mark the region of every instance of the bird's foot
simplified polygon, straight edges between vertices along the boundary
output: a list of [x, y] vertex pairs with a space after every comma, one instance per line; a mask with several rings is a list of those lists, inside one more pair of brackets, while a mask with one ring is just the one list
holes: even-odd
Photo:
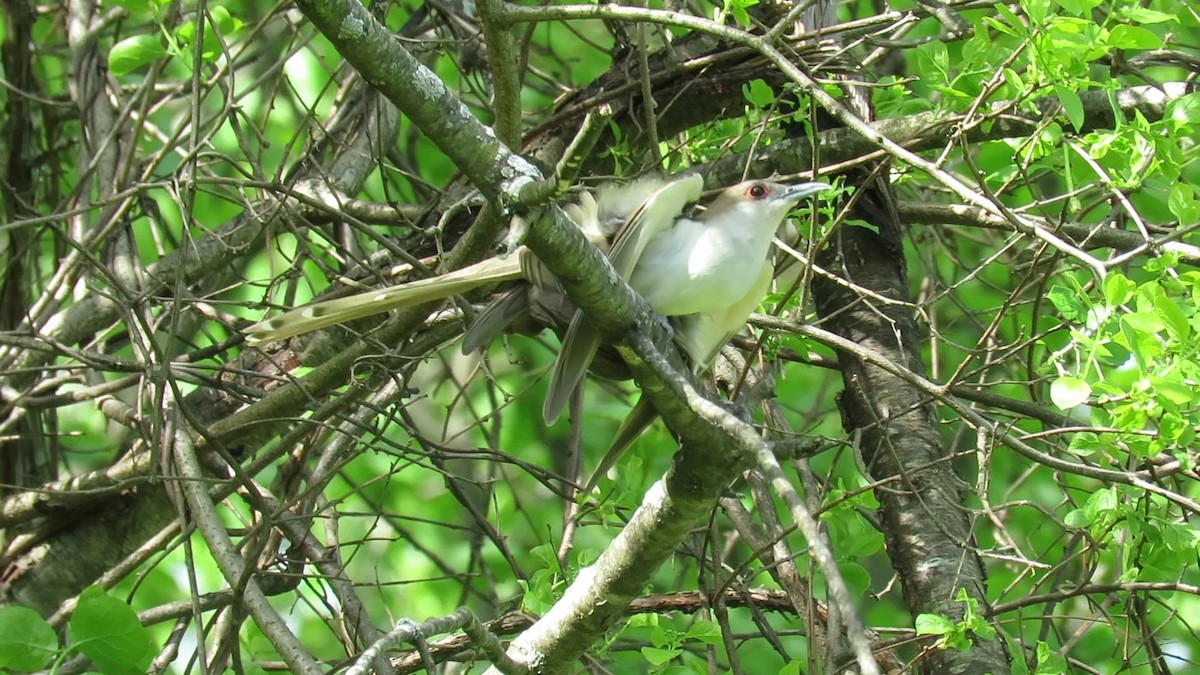
[[503, 250], [500, 257], [504, 258], [516, 251], [523, 243], [528, 234], [530, 227], [528, 220], [521, 216], [517, 215], [512, 218], [503, 246]]

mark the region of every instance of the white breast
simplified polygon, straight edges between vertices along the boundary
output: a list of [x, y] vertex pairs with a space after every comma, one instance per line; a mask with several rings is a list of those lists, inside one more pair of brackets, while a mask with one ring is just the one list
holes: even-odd
[[671, 230], [655, 238], [646, 248], [631, 276], [630, 283], [659, 313], [669, 316], [718, 312], [743, 299], [759, 277], [770, 241], [770, 232], [764, 237], [752, 227], [738, 228], [725, 228], [699, 221], [680, 219]]

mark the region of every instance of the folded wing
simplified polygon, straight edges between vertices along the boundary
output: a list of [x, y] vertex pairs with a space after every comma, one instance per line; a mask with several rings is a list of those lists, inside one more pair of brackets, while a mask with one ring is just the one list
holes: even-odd
[[[666, 184], [653, 191], [629, 218], [618, 234], [609, 259], [618, 273], [625, 281], [630, 278], [648, 243], [665, 229], [671, 227], [688, 204], [698, 201], [703, 188], [703, 178], [696, 174], [692, 174]], [[565, 408], [571, 394], [583, 379], [601, 343], [600, 337], [582, 313], [577, 311], [564, 338], [563, 345], [553, 370], [543, 408], [544, 418], [547, 424], [555, 422]]]

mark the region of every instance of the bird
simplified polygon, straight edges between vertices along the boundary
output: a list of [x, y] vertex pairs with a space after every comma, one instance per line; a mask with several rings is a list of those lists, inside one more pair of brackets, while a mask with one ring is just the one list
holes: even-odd
[[[676, 343], [683, 349], [697, 375], [708, 368], [721, 346], [745, 325], [751, 312], [762, 302], [775, 272], [769, 255], [771, 243], [787, 215], [801, 199], [832, 188], [827, 182], [805, 182], [792, 185], [752, 179], [727, 188], [700, 216], [685, 216], [682, 207], [697, 196], [702, 184], [690, 177], [660, 187], [628, 220], [625, 236], [619, 236], [609, 256], [615, 269], [658, 313], [671, 319]], [[603, 341], [582, 312], [577, 311], [567, 330], [543, 404], [544, 421], [551, 425], [559, 416], [586, 373]], [[591, 494], [601, 479], [657, 416], [652, 406], [643, 396], [626, 417], [581, 494]]]
[[386, 288], [320, 302], [294, 309], [255, 324], [244, 330], [249, 344], [259, 344], [283, 340], [323, 328], [399, 308], [419, 305], [470, 291], [480, 286], [534, 275], [532, 270], [536, 260], [528, 250], [522, 247], [509, 256], [493, 258], [438, 276]]
[[[704, 178], [693, 172], [667, 180], [652, 178], [601, 191], [598, 198], [583, 192], [578, 203], [563, 209], [591, 242], [606, 251], [614, 270], [659, 314], [671, 319], [675, 339], [698, 374], [706, 370], [722, 345], [743, 326], [767, 293], [774, 269], [768, 254], [776, 232], [799, 200], [831, 188], [824, 181], [791, 184], [751, 179], [726, 188], [703, 212], [692, 216], [686, 208], [700, 199]], [[522, 246], [508, 256], [496, 257], [440, 276], [298, 308], [251, 326], [246, 332], [249, 343], [276, 341], [369, 315], [449, 297], [488, 284], [521, 279], [531, 282], [507, 291], [481, 313], [464, 339], [464, 352], [481, 346], [537, 301], [537, 292], [562, 293], [553, 279], [528, 248]], [[555, 422], [596, 358], [603, 340], [582, 311], [574, 310], [553, 369], [542, 413], [547, 424]], [[642, 399], [627, 418], [583, 494], [587, 494], [655, 417], [652, 407]]]

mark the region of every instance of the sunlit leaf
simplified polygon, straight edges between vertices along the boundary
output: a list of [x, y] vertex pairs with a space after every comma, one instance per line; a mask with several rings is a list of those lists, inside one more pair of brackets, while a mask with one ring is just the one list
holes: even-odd
[[157, 35], [144, 34], [127, 38], [113, 45], [108, 56], [109, 69], [114, 75], [122, 76], [151, 63], [167, 55], [167, 51]]
[[1186, 341], [1190, 335], [1190, 326], [1186, 316], [1176, 301], [1164, 295], [1160, 295], [1155, 298], [1155, 304], [1166, 328], [1173, 338], [1181, 342]]
[[1162, 47], [1162, 40], [1158, 35], [1143, 27], [1125, 24], [1121, 24], [1112, 28], [1108, 37], [1108, 44], [1115, 48], [1122, 49], [1156, 49]]
[[647, 661], [653, 665], [661, 665], [667, 663], [682, 654], [682, 650], [678, 648], [663, 648], [646, 646], [641, 649], [641, 654]]
[[1056, 379], [1051, 385], [1050, 394], [1052, 402], [1061, 409], [1068, 410], [1086, 402], [1091, 393], [1091, 387], [1082, 379], [1071, 376], [1064, 376]]
[[114, 675], [132, 675], [144, 673], [152, 658], [154, 651], [149, 632], [139, 622], [137, 615], [129, 605], [116, 598], [106, 595], [100, 587], [94, 585], [83, 592], [69, 623], [72, 646], [87, 656], [106, 673]]
[[1068, 88], [1060, 86], [1056, 86], [1055, 91], [1066, 115], [1068, 119], [1077, 132], [1083, 128], [1084, 120], [1084, 110], [1081, 98], [1076, 92]]
[[58, 650], [59, 646], [54, 629], [34, 610], [23, 606], [12, 605], [0, 608], [0, 671], [35, 671], [46, 665]]

